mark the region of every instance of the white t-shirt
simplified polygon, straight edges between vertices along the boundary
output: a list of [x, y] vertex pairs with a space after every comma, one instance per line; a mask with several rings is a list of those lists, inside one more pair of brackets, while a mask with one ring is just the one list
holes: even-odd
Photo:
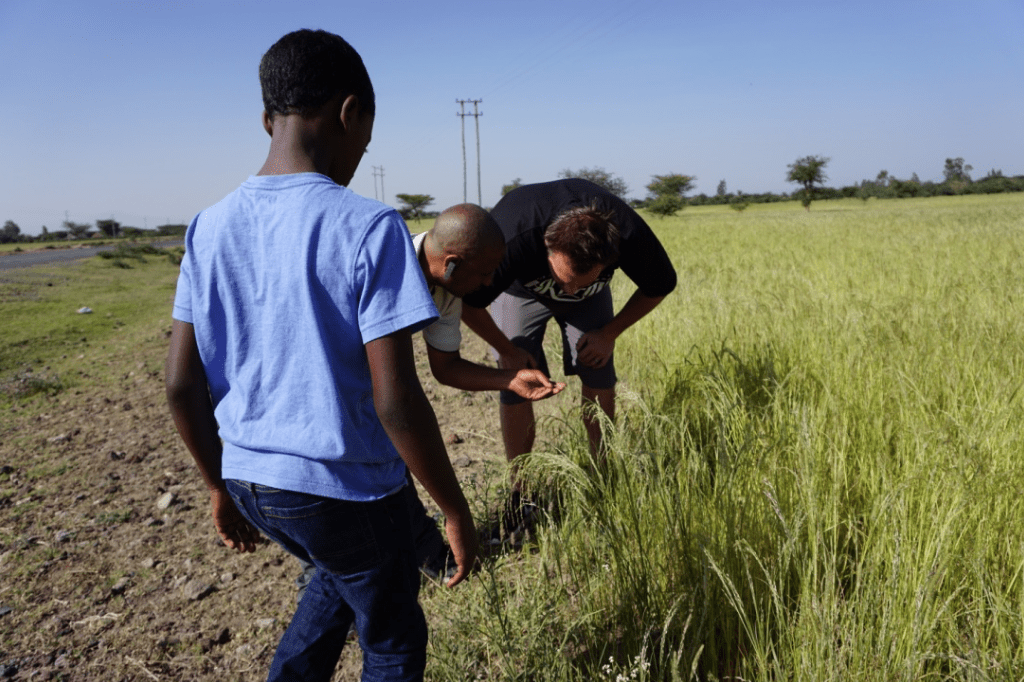
[[[455, 352], [459, 350], [462, 336], [460, 328], [462, 301], [440, 286], [428, 286], [428, 290], [441, 317], [422, 330], [423, 338], [431, 347], [443, 352]], [[421, 233], [413, 236], [413, 243], [417, 256], [421, 256], [426, 233]]]

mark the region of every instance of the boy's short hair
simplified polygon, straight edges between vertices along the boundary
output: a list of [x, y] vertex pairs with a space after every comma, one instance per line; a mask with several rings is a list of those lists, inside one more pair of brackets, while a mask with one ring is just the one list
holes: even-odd
[[277, 114], [308, 114], [318, 109], [340, 93], [345, 96], [354, 95], [358, 98], [362, 113], [374, 114], [375, 102], [373, 87], [360, 55], [341, 37], [323, 30], [302, 29], [283, 36], [264, 54], [260, 62], [259, 73], [265, 110], [271, 118]]
[[613, 221], [615, 213], [602, 211], [593, 203], [589, 206], [576, 207], [560, 213], [545, 230], [544, 241], [548, 250], [567, 254], [577, 274], [589, 271], [598, 265], [607, 266], [617, 261], [619, 257], [620, 232]]

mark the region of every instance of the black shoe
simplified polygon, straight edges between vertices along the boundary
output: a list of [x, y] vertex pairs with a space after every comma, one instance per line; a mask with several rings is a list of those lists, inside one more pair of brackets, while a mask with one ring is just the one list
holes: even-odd
[[534, 527], [539, 519], [541, 509], [536, 505], [527, 501], [523, 501], [519, 491], [513, 491], [502, 512], [499, 521], [491, 529], [489, 533], [489, 544], [495, 546], [507, 543], [514, 546], [519, 546]]

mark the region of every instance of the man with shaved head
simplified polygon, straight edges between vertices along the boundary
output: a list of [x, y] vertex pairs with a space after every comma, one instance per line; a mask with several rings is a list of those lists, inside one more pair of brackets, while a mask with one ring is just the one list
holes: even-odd
[[430, 292], [441, 317], [422, 331], [432, 373], [439, 382], [462, 390], [481, 391], [510, 391], [527, 400], [539, 400], [558, 393], [565, 384], [552, 384], [544, 373], [535, 369], [502, 369], [480, 365], [461, 358], [459, 351], [461, 340], [460, 324], [462, 305], [462, 297], [490, 284], [494, 273], [505, 255], [505, 239], [500, 229], [488, 212], [475, 204], [460, 204], [445, 210], [439, 215], [431, 231], [413, 236], [413, 243]]
[[[505, 255], [505, 239], [498, 225], [487, 211], [474, 204], [461, 204], [446, 209], [438, 217], [430, 231], [413, 236], [413, 245], [428, 288], [440, 317], [422, 330], [432, 374], [440, 383], [468, 391], [508, 391], [527, 401], [536, 401], [559, 393], [566, 384], [551, 382], [544, 372], [534, 368], [503, 369], [476, 364], [461, 357], [459, 351], [461, 340], [460, 322], [463, 296], [491, 284], [493, 275]], [[441, 535], [434, 520], [427, 514], [411, 480], [403, 490], [410, 510], [417, 562], [422, 572], [432, 578], [450, 578], [457, 567], [451, 552]], [[300, 595], [316, 570], [313, 566], [304, 562], [304, 573], [297, 581]]]

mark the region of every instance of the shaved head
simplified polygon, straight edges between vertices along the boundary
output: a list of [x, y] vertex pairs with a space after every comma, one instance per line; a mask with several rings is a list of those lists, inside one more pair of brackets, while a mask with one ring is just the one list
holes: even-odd
[[428, 285], [440, 286], [457, 297], [464, 296], [482, 286], [489, 285], [504, 256], [505, 240], [500, 228], [488, 212], [476, 205], [467, 203], [450, 207], [441, 213], [424, 239], [421, 262]]
[[500, 229], [489, 213], [479, 206], [467, 203], [453, 206], [443, 211], [437, 218], [429, 235], [438, 251], [468, 259], [474, 258], [482, 253], [495, 249], [503, 249], [505, 241]]

